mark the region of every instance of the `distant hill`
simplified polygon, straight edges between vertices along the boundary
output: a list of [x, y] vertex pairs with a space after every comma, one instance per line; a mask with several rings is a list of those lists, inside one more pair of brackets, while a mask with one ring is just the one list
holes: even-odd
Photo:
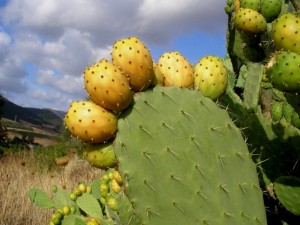
[[63, 119], [65, 112], [53, 110], [54, 109], [43, 109], [23, 107], [16, 104], [3, 97], [0, 96], [3, 99], [4, 103], [0, 108], [1, 113], [3, 118], [27, 124], [31, 126], [39, 128], [56, 132], [60, 131], [63, 125]]

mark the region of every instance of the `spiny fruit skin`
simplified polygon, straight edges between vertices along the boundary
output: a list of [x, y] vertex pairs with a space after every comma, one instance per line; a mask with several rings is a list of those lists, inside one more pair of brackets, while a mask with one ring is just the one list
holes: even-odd
[[264, 31], [267, 27], [267, 23], [265, 18], [260, 13], [255, 10], [247, 8], [239, 8], [239, 9], [235, 14], [234, 19], [234, 23], [238, 30], [247, 32], [252, 33], [260, 33]]
[[142, 42], [136, 37], [131, 37], [119, 40], [114, 43], [113, 47], [112, 56], [112, 60], [113, 64], [120, 68], [123, 72], [126, 77], [128, 78], [130, 85], [135, 92], [143, 91], [149, 87], [152, 81], [154, 75], [153, 68], [153, 61], [150, 52]]
[[288, 51], [289, 50], [297, 53], [300, 54], [300, 21], [299, 17], [298, 17], [293, 14], [289, 13], [285, 13], [275, 20], [272, 25], [272, 34], [275, 46], [278, 50], [284, 50]]
[[86, 160], [93, 166], [97, 168], [104, 169], [110, 168], [115, 166], [116, 164], [116, 158], [114, 152], [113, 147], [111, 142], [107, 142], [109, 143], [91, 144], [87, 143], [84, 147], [83, 151], [83, 155]]
[[282, 4], [282, 0], [261, 0], [261, 11], [260, 11], [262, 15], [266, 18], [267, 22], [271, 22], [272, 21], [278, 17], [281, 11]]
[[71, 104], [64, 119], [65, 124], [71, 134], [79, 138], [85, 142], [90, 143], [101, 143], [110, 139], [115, 135], [117, 128], [117, 117], [111, 112], [98, 105], [91, 101], [75, 101], [71, 103]]
[[208, 56], [201, 58], [197, 64], [194, 69], [194, 77], [195, 81], [194, 86], [195, 89], [200, 91], [203, 95], [210, 98], [214, 100], [221, 96], [225, 91], [227, 87], [228, 81], [228, 73], [226, 68], [224, 65], [223, 61], [219, 58], [215, 56]]
[[282, 116], [283, 116], [283, 112], [282, 111], [283, 107], [281, 103], [277, 101], [276, 101], [272, 103], [270, 110], [271, 115], [274, 122], [276, 122], [280, 120], [281, 120]]
[[162, 73], [159, 69], [158, 65], [154, 62], [153, 63], [154, 77], [153, 77], [151, 85], [154, 86], [159, 85], [163, 85], [164, 78]]
[[179, 52], [175, 51], [171, 52], [166, 52], [159, 57], [158, 63], [158, 67], [162, 74], [163, 74], [164, 80], [164, 86], [190, 87], [193, 86], [194, 81], [193, 74], [193, 69], [191, 65]]
[[97, 63], [85, 69], [84, 74], [84, 80], [85, 88], [91, 99], [98, 104], [106, 109], [120, 111], [128, 107], [132, 101], [133, 95], [128, 81], [124, 75], [123, 75], [121, 70], [107, 60], [102, 59]]
[[240, 7], [244, 8], [248, 8], [258, 11], [260, 10], [261, 2], [261, 0], [240, 0]]
[[266, 67], [266, 74], [269, 80], [272, 82], [273, 86], [282, 91], [299, 91], [300, 89], [300, 55], [296, 53], [292, 52], [281, 51], [279, 52], [278, 52], [274, 55], [269, 63]]

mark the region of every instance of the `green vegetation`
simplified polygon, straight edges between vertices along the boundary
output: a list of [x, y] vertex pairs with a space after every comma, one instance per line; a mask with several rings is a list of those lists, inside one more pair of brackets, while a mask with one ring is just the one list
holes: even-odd
[[[162, 225], [175, 224], [254, 225], [294, 225], [300, 218], [299, 192], [300, 188], [299, 173], [300, 147], [300, 103], [299, 50], [300, 36], [299, 1], [267, 0], [228, 0], [225, 10], [228, 15], [227, 47], [228, 53], [225, 59], [215, 59], [211, 56], [204, 57], [207, 61], [200, 59], [194, 70], [194, 84], [203, 85], [204, 91], [191, 84], [185, 87], [185, 82], [191, 78], [185, 58], [179, 57], [179, 53], [164, 53], [157, 64], [153, 64], [149, 51], [137, 37], [131, 37], [115, 42], [112, 51], [112, 61], [127, 77], [132, 90], [133, 102], [125, 109], [117, 107], [123, 95], [120, 86], [124, 86], [115, 73], [110, 73], [108, 79], [104, 78], [108, 66], [96, 69], [92, 66], [86, 70], [95, 76], [92, 80], [84, 81], [97, 91], [97, 82], [107, 85], [100, 101], [103, 106], [102, 110], [92, 106], [93, 100], [72, 104], [65, 119], [71, 132], [88, 144], [106, 144], [115, 151], [116, 168], [105, 168], [101, 162], [105, 161], [105, 149], [98, 146], [90, 157], [87, 151], [83, 154], [91, 164], [106, 170], [101, 179], [88, 184], [91, 188], [91, 192], [87, 192], [87, 186], [74, 187], [74, 191], [55, 190], [53, 201], [42, 191], [33, 188], [29, 192], [31, 201], [38, 206], [55, 209], [50, 224], [76, 225], [91, 224], [139, 225], [143, 224]], [[118, 129], [109, 129], [116, 123], [107, 114], [107, 101], [119, 110], [111, 112], [118, 120]], [[162, 83], [152, 81], [160, 76], [163, 76]], [[217, 82], [216, 77], [221, 77], [224, 82]], [[206, 95], [207, 90], [212, 90], [213, 95]], [[71, 208], [75, 208], [74, 214], [70, 214]]]

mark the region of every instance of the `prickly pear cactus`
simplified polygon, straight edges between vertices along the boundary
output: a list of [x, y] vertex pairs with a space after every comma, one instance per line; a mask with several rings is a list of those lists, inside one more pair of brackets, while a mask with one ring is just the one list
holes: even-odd
[[[118, 127], [118, 132], [115, 142], [115, 150], [119, 163], [119, 170], [123, 180], [127, 183], [125, 192], [131, 203], [131, 207], [127, 210], [140, 219], [141, 224], [253, 224], [266, 224], [262, 194], [259, 185], [255, 166], [247, 149], [247, 145], [244, 140], [240, 131], [234, 124], [226, 111], [221, 109], [211, 100], [203, 96], [200, 92], [172, 87], [167, 88], [157, 87], [150, 92], [141, 93], [135, 97], [133, 108], [125, 111], [119, 120]], [[126, 225], [131, 221], [125, 221]]]

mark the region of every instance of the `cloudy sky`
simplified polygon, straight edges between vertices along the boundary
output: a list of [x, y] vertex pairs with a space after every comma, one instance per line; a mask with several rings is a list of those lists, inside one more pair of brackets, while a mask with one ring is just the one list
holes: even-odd
[[71, 101], [86, 99], [86, 94], [83, 88], [83, 74], [84, 68], [98, 61], [103, 58], [110, 59], [110, 54], [114, 41], [131, 36], [138, 36], [151, 51], [152, 57], [156, 62], [161, 54], [170, 51], [179, 51], [192, 63], [196, 63], [202, 57], [206, 55], [216, 55], [224, 58], [226, 49], [225, 38], [227, 18], [224, 10], [226, 0], [98, 0], [0, 0], [0, 94], [17, 104], [27, 107], [46, 108], [51, 108], [59, 110], [67, 110]]

